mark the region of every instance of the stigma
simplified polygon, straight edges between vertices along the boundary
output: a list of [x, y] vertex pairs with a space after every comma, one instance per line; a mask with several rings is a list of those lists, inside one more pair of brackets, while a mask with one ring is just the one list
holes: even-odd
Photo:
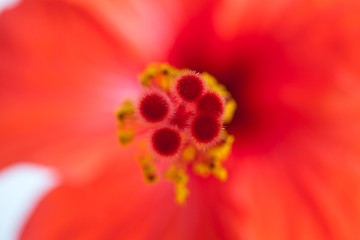
[[126, 146], [135, 140], [141, 147], [138, 154], [138, 161], [144, 174], [145, 182], [154, 183], [160, 180], [168, 180], [174, 184], [175, 199], [177, 203], [184, 204], [190, 192], [187, 186], [190, 180], [189, 176], [190, 172], [205, 178], [213, 177], [225, 182], [227, 178], [227, 172], [223, 165], [231, 152], [234, 136], [228, 134], [224, 126], [232, 120], [236, 107], [236, 103], [227, 89], [208, 73], [197, 73], [188, 69], [178, 69], [167, 64], [151, 64], [139, 77], [143, 89], [136, 101], [127, 100], [123, 102], [117, 112], [118, 128], [118, 135], [120, 144]]

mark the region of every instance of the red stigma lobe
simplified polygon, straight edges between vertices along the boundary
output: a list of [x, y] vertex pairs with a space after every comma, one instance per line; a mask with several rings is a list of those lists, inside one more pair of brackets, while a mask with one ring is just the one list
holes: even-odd
[[154, 132], [153, 136], [152, 137], [152, 144], [154, 151], [160, 155], [165, 156], [171, 156], [177, 153], [180, 147], [181, 139], [179, 132], [173, 129], [169, 128], [161, 128]]
[[139, 107], [139, 112], [140, 114], [146, 121], [151, 122], [158, 122], [164, 120], [167, 116], [169, 112], [169, 105], [170, 103], [166, 97], [161, 94], [157, 93], [150, 93], [146, 95], [145, 95], [141, 101]]
[[223, 115], [224, 113], [224, 107], [225, 109], [223, 98], [216, 93], [214, 92], [208, 92], [199, 99], [198, 106], [198, 110], [203, 113], [209, 114], [217, 117]]
[[216, 140], [220, 133], [221, 129], [221, 124], [218, 120], [213, 117], [209, 115], [200, 115], [196, 117], [192, 123], [191, 130], [194, 139], [198, 142], [204, 144], [210, 144], [216, 141]]
[[204, 84], [203, 79], [199, 76], [195, 74], [188, 74], [181, 76], [177, 81], [176, 86], [176, 90], [179, 96], [185, 101], [191, 102], [196, 100], [200, 97], [204, 90]]

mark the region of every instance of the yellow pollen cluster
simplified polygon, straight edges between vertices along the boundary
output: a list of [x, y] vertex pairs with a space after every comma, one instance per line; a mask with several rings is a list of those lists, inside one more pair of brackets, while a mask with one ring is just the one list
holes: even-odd
[[[227, 180], [227, 172], [223, 165], [231, 152], [234, 136], [228, 134], [226, 130], [222, 129], [218, 141], [214, 145], [203, 147], [188, 141], [183, 143], [180, 154], [173, 158], [162, 159], [147, 148], [140, 148], [138, 159], [147, 183], [153, 183], [162, 178], [173, 183], [175, 191], [175, 199], [177, 203], [182, 204], [186, 202], [187, 197], [190, 193], [188, 186], [189, 178], [188, 174], [190, 170], [195, 174], [202, 177], [208, 177], [212, 176], [222, 181]], [[140, 140], [135, 144], [140, 144], [145, 147], [149, 140], [143, 132], [148, 129], [138, 118], [135, 108], [135, 104], [128, 100], [121, 105], [117, 112], [118, 126], [118, 137], [121, 145], [125, 146], [134, 140]], [[141, 83], [144, 88], [157, 88], [167, 93], [173, 86], [175, 78], [184, 72], [189, 72], [189, 69], [177, 69], [167, 64], [151, 64], [139, 77]], [[211, 90], [221, 95], [225, 100], [225, 110], [223, 119], [223, 123], [228, 123], [232, 120], [236, 107], [236, 103], [224, 85], [218, 83], [214, 77], [207, 73], [200, 74]]]
[[134, 129], [131, 125], [131, 122], [134, 118], [135, 111], [132, 102], [128, 100], [123, 103], [122, 107], [118, 110], [116, 114], [118, 121], [118, 129], [119, 127], [118, 134], [119, 140], [122, 145], [125, 145], [132, 141], [134, 137]]

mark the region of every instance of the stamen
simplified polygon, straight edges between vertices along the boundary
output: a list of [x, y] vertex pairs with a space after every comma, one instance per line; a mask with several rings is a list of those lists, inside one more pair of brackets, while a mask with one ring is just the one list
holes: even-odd
[[118, 110], [116, 114], [118, 121], [119, 126], [118, 135], [119, 140], [121, 144], [125, 146], [133, 140], [135, 134], [135, 130], [130, 122], [133, 120], [135, 111], [133, 106], [131, 102], [128, 100], [126, 101], [125, 101], [122, 107]]
[[125, 129], [118, 132], [118, 134], [119, 140], [122, 145], [126, 145], [132, 141], [134, 137], [135, 133], [134, 134], [134, 129]]
[[139, 161], [142, 167], [145, 179], [148, 183], [152, 183], [156, 181], [158, 178], [158, 176], [156, 174], [156, 168], [152, 160], [151, 156], [141, 156], [139, 159]]
[[128, 100], [124, 102], [122, 107], [118, 110], [116, 114], [118, 121], [118, 122], [120, 126], [124, 126], [126, 123], [127, 119], [131, 118], [133, 115], [135, 111], [134, 112], [134, 107], [130, 100]]
[[177, 203], [182, 204], [185, 202], [187, 195], [188, 197], [189, 192], [188, 187], [187, 189], [186, 185], [188, 181], [188, 177], [184, 170], [180, 169], [181, 170], [174, 168], [176, 167], [170, 167], [166, 173], [166, 178], [175, 183], [175, 198]]
[[190, 162], [194, 160], [196, 156], [196, 149], [192, 146], [190, 145], [184, 149], [182, 155], [183, 159], [187, 162]]
[[206, 73], [198, 74], [186, 69], [177, 69], [167, 64], [152, 64], [139, 77], [145, 90], [135, 108], [131, 101], [126, 101], [117, 113], [120, 143], [125, 146], [131, 142], [139, 145], [139, 160], [146, 182], [153, 183], [162, 178], [171, 181], [174, 185], [176, 202], [183, 205], [190, 192], [186, 185], [190, 179], [188, 174], [189, 170], [203, 177], [214, 177], [222, 181], [227, 180], [227, 172], [223, 165], [230, 153], [235, 138], [223, 129], [223, 124], [231, 121], [236, 107], [236, 103], [224, 85], [219, 84], [215, 78]]

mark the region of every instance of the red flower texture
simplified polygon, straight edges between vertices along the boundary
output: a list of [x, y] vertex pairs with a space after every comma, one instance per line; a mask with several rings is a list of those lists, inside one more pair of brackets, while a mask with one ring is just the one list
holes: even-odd
[[[30, 162], [53, 167], [60, 175], [61, 185], [54, 189], [37, 204], [21, 230], [19, 239], [357, 239], [360, 234], [358, 227], [360, 220], [359, 124], [360, 112], [360, 51], [358, 44], [360, 37], [360, 7], [358, 1], [195, 1], [46, 1], [24, 0], [16, 8], [2, 12], [0, 16], [1, 142], [1, 169], [19, 162]], [[143, 178], [139, 156], [142, 148], [137, 137], [126, 147], [120, 146], [116, 137], [117, 128], [114, 113], [125, 99], [129, 98], [134, 101], [140, 97], [142, 91], [136, 77], [149, 62], [167, 62], [178, 68], [187, 68], [200, 73], [207, 72], [225, 85], [238, 105], [232, 122], [225, 125], [225, 129], [235, 137], [231, 155], [224, 163], [228, 178], [224, 183], [212, 176], [206, 177], [188, 172], [188, 196], [183, 206], [175, 203], [173, 185], [160, 180], [150, 186]], [[182, 117], [184, 109], [180, 108], [172, 114]]]

